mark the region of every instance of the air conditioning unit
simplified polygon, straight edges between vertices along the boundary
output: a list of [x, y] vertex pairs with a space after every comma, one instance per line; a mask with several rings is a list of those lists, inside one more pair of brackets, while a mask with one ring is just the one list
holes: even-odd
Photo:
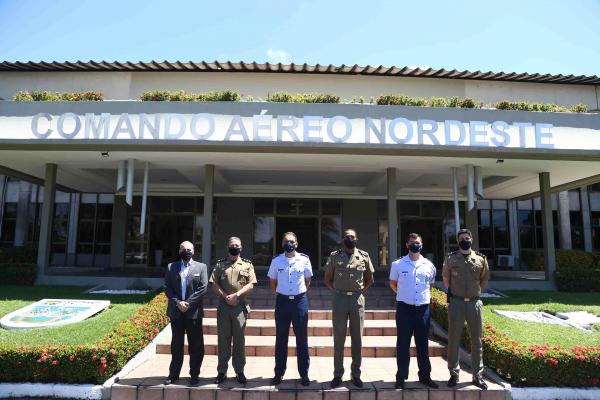
[[510, 255], [498, 255], [497, 258], [497, 266], [500, 267], [505, 267], [514, 268], [515, 264], [514, 256]]

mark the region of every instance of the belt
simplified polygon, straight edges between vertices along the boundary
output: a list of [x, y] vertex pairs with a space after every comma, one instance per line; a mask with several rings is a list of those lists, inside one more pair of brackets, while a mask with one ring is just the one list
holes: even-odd
[[351, 296], [355, 294], [362, 294], [362, 291], [343, 291], [335, 289], [335, 291], [336, 293], [348, 296]]
[[480, 298], [479, 296], [473, 297], [467, 298], [469, 297], [462, 297], [460, 296], [452, 295], [453, 300], [454, 298], [461, 301], [467, 302], [480, 300]]
[[277, 295], [287, 299], [291, 300], [303, 297], [304, 296], [306, 292], [301, 293], [294, 295], [288, 295], [277, 292]]

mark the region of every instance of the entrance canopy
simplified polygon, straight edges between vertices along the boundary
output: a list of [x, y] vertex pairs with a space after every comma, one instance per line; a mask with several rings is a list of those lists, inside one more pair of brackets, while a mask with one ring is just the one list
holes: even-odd
[[46, 164], [57, 164], [57, 184], [66, 190], [81, 192], [115, 192], [119, 161], [134, 160], [134, 192], [141, 193], [145, 163], [149, 165], [148, 190], [152, 193], [201, 194], [205, 184], [202, 166], [215, 165], [214, 194], [218, 196], [243, 196], [258, 195], [379, 198], [387, 197], [387, 169], [396, 168], [397, 198], [452, 199], [452, 169], [457, 168], [459, 196], [464, 199], [467, 182], [466, 165], [480, 167], [485, 198], [511, 199], [537, 195], [539, 173], [548, 172], [552, 189], [562, 190], [600, 181], [600, 115], [465, 109], [326, 104], [130, 102], [93, 103], [0, 103], [0, 165], [9, 173], [44, 179]]

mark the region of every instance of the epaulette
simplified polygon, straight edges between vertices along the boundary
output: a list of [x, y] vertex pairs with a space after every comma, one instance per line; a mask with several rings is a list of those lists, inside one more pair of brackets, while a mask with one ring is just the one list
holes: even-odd
[[366, 257], [369, 257], [369, 254], [365, 251], [359, 249], [358, 252], [362, 255]]
[[303, 253], [301, 253], [299, 252], [298, 254], [307, 258], [309, 258], [309, 256]]
[[217, 263], [219, 263], [227, 261], [227, 258], [224, 258], [217, 260]]
[[448, 256], [454, 255], [460, 252], [458, 251], [460, 250], [456, 250], [454, 251], [453, 251], [449, 253], [448, 252]]
[[342, 249], [338, 249], [330, 253], [330, 255], [336, 255], [341, 253]]
[[478, 252], [480, 251], [475, 251], [475, 254], [483, 258], [486, 258], [486, 255], [482, 253]]
[[243, 262], [244, 261], [248, 263], [252, 264], [252, 261], [249, 259], [241, 258]]

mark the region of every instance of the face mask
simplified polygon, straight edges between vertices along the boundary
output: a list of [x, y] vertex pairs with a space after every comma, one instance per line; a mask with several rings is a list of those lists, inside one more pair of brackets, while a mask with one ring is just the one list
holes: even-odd
[[357, 241], [356, 239], [346, 238], [344, 238], [343, 242], [346, 248], [350, 249], [354, 249], [356, 245]]
[[420, 253], [422, 249], [422, 245], [421, 244], [413, 243], [409, 245], [409, 251], [412, 253]]
[[229, 247], [228, 249], [228, 253], [233, 256], [236, 256], [240, 254], [241, 252], [241, 248], [237, 247]]
[[185, 261], [189, 261], [192, 257], [193, 253], [190, 251], [183, 250], [185, 251], [181, 251], [179, 255], [180, 255], [181, 259]]
[[288, 242], [283, 245], [283, 250], [287, 253], [293, 253], [296, 248], [297, 247], [293, 244]]
[[471, 248], [472, 242], [473, 241], [467, 240], [463, 240], [458, 243], [460, 248], [463, 250], [468, 250]]

